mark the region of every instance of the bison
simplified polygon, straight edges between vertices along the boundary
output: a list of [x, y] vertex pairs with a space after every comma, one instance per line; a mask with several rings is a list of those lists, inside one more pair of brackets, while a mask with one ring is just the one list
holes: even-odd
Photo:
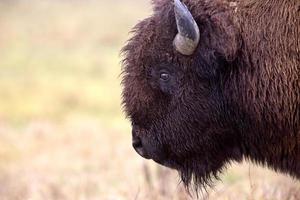
[[122, 50], [124, 58], [122, 69], [122, 95], [124, 111], [132, 123], [132, 145], [139, 155], [147, 159], [151, 159], [160, 164], [177, 170], [186, 186], [206, 186], [214, 181], [227, 165], [233, 161], [248, 160], [287, 174], [300, 180], [300, 0], [242, 0], [233, 2], [224, 0], [153, 0], [153, 14], [136, 25], [133, 31], [133, 35]]

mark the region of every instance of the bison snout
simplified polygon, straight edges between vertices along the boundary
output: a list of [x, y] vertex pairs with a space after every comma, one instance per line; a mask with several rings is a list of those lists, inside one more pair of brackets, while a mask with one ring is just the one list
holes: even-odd
[[132, 141], [132, 145], [136, 152], [141, 156], [147, 159], [150, 159], [150, 157], [143, 146], [142, 140], [139, 137], [135, 136], [137, 137], [133, 137]]

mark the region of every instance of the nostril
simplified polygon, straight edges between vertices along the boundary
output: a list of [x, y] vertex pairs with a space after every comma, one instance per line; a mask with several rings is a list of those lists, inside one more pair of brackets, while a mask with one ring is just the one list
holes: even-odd
[[147, 159], [149, 159], [150, 158], [147, 153], [143, 147], [142, 140], [138, 137], [134, 137], [132, 141], [132, 145], [136, 152], [141, 156]]
[[140, 138], [136, 137], [134, 139], [133, 137], [132, 146], [135, 148], [133, 149], [138, 149], [142, 148], [142, 143]]

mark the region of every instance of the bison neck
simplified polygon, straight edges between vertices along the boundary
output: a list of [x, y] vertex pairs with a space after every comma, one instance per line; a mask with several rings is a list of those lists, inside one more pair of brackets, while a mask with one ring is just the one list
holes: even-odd
[[270, 1], [253, 2], [237, 9], [236, 13], [238, 16], [236, 20], [240, 30], [242, 41], [242, 48], [238, 58], [233, 65], [232, 75], [224, 92], [236, 113], [235, 126], [239, 128], [242, 140], [241, 151], [247, 157], [253, 160], [267, 165], [273, 168], [290, 174], [300, 178], [300, 22], [300, 5], [299, 0], [268, 0]]

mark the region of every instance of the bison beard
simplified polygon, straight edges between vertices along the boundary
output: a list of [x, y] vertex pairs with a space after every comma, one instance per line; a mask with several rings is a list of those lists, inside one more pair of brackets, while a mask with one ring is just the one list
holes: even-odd
[[218, 179], [218, 175], [231, 161], [240, 161], [245, 158], [300, 179], [300, 173], [300, 4], [299, 0], [244, 0], [233, 3], [225, 0], [185, 0], [184, 4], [177, 0], [154, 0], [154, 14], [141, 22], [133, 29], [134, 35], [123, 49], [124, 57], [122, 77], [124, 110], [132, 123], [133, 148], [142, 156], [179, 171], [183, 182], [188, 186], [194, 185], [196, 190], [199, 186], [211, 185], [214, 179]]

